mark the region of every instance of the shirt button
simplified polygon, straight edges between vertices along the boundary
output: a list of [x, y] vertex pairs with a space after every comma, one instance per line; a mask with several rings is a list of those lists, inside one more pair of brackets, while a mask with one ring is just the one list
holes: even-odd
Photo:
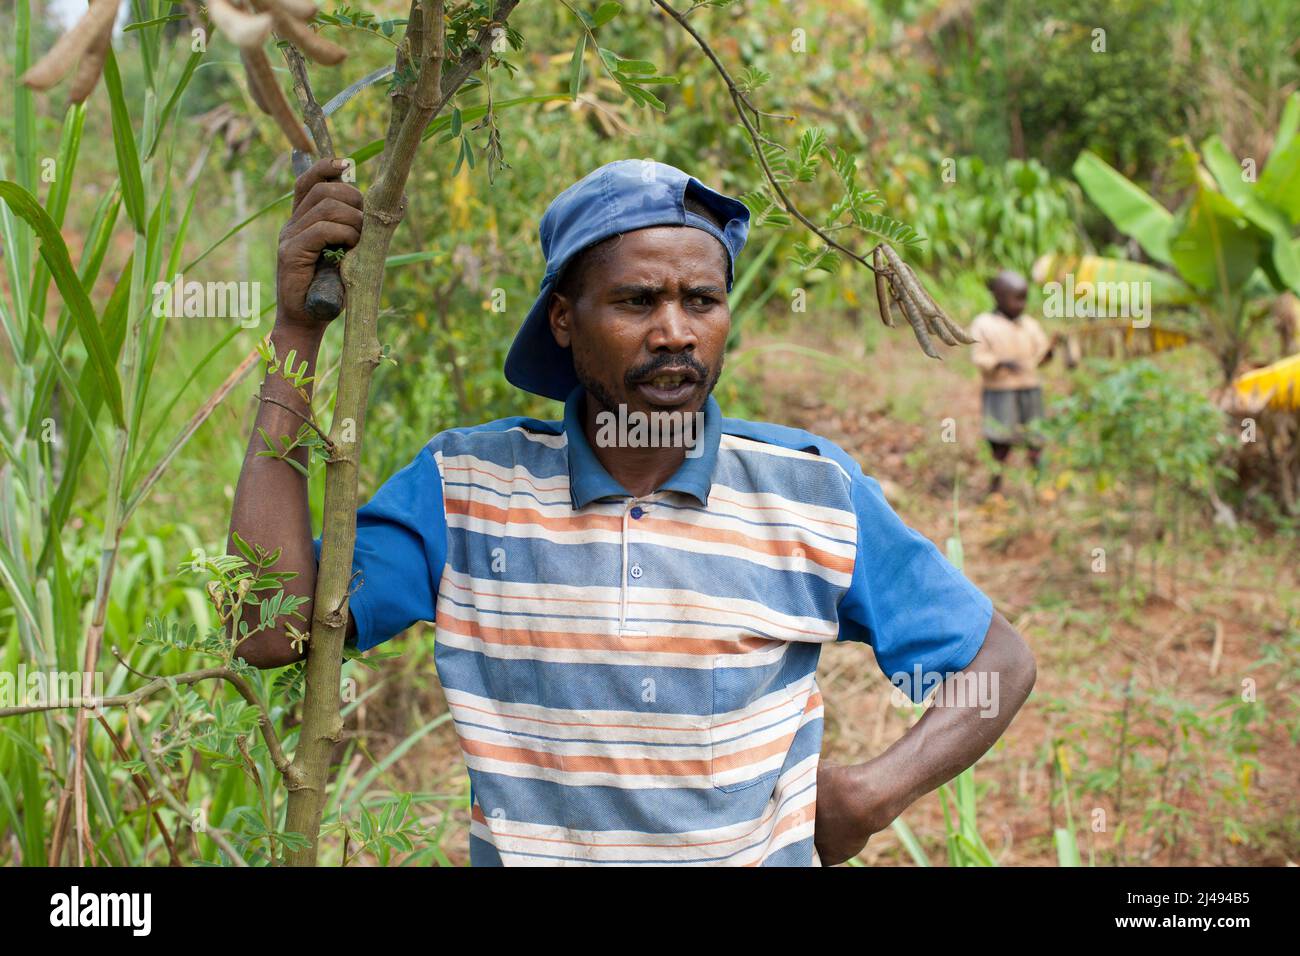
[[643, 573], [641, 566], [638, 564], [633, 564], [629, 570], [630, 576], [634, 579], [640, 579]]
[[639, 506], [635, 506], [630, 510], [630, 514], [633, 519], [640, 519], [645, 513], [643, 509]]

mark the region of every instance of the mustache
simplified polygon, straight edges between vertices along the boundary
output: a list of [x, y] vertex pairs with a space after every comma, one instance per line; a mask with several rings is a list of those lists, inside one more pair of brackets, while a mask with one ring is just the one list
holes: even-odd
[[692, 355], [688, 354], [662, 355], [628, 371], [625, 377], [625, 383], [630, 387], [639, 381], [652, 376], [662, 370], [688, 368], [698, 376], [699, 381], [704, 382], [709, 380], [708, 368]]

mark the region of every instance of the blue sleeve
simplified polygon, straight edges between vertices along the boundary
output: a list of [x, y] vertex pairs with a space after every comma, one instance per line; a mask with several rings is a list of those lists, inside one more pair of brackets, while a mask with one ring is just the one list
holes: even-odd
[[[427, 445], [411, 462], [388, 479], [369, 502], [357, 511], [357, 531], [353, 562], [353, 592], [349, 600], [349, 610], [357, 625], [357, 649], [367, 650], [399, 634], [418, 621], [435, 619], [435, 600], [446, 557], [446, 526], [441, 475], [431, 448]], [[318, 563], [321, 546], [319, 537], [313, 542]]]
[[839, 605], [841, 640], [862, 640], [872, 645], [879, 667], [892, 684], [918, 703], [951, 673], [966, 667], [980, 650], [992, 618], [992, 601], [969, 581], [927, 538], [904, 524], [885, 499], [878, 482], [855, 467], [850, 471], [852, 499], [858, 522], [858, 547], [851, 582]]

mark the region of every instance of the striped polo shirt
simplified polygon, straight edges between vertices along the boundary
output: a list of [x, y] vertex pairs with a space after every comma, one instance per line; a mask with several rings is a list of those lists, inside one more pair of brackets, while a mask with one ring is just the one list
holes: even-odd
[[600, 464], [583, 431], [581, 386], [570, 395], [560, 422], [517, 417], [441, 432], [360, 509], [354, 565], [359, 575], [350, 604], [360, 649], [372, 648], [422, 619], [436, 622], [435, 661], [472, 783], [470, 850], [473, 865], [818, 865], [813, 839], [823, 707], [815, 673], [822, 646], [844, 639], [868, 642], [882, 671], [915, 700], [923, 695], [915, 674], [946, 674], [968, 665], [982, 644], [993, 605], [924, 537], [904, 524], [853, 459], [832, 443], [800, 429], [724, 417], [712, 396], [704, 409], [702, 449], [651, 495], [632, 497]]

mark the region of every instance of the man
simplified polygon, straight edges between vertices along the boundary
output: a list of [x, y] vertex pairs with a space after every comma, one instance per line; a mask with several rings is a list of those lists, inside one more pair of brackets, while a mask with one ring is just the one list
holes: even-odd
[[[725, 418], [710, 393], [719, 378], [730, 321], [727, 298], [750, 219], [745, 205], [662, 163], [623, 160], [599, 168], [555, 198], [539, 224], [547, 274], [504, 365], [513, 385], [566, 403], [561, 421], [515, 417], [438, 434], [359, 511], [350, 633], [365, 650], [423, 619], [437, 621], [435, 660], [472, 781], [471, 860], [475, 864], [830, 864], [851, 858], [910, 803], [970, 765], [994, 743], [1029, 693], [1035, 674], [1032, 654], [991, 602], [889, 508], [876, 482], [836, 445], [798, 429]], [[951, 674], [940, 695], [968, 677], [993, 687], [993, 699], [933, 708], [883, 755], [858, 766], [832, 766], [819, 761], [824, 710], [814, 676], [821, 647], [838, 639], [869, 642], [883, 670], [914, 699]], [[360, 195], [320, 162], [299, 180], [279, 256], [276, 344], [313, 362], [322, 332], [302, 312], [303, 295], [323, 246], [356, 244], [360, 228]], [[304, 477], [286, 463], [258, 456], [253, 442], [241, 474], [231, 526], [251, 541], [283, 548], [282, 567], [298, 572], [297, 593], [311, 595], [316, 571]], [[261, 667], [280, 666], [297, 658], [283, 634], [267, 632], [250, 641], [244, 657]], [[294, 412], [264, 401], [257, 422], [270, 434], [297, 431]], [[654, 415], [677, 415], [667, 443], [630, 439]], [[268, 398], [293, 408], [300, 401], [282, 381], [267, 379]]]
[[988, 282], [988, 287], [995, 300], [996, 311], [981, 313], [972, 323], [968, 334], [977, 341], [972, 349], [972, 359], [981, 372], [983, 433], [990, 446], [995, 463], [994, 473], [987, 496], [999, 495], [1002, 485], [1002, 468], [1013, 446], [1025, 445], [1031, 465], [1038, 468], [1043, 440], [1030, 423], [1043, 415], [1042, 388], [1037, 368], [1051, 357], [1052, 346], [1038, 322], [1024, 313], [1029, 289], [1025, 277], [1005, 269]]

